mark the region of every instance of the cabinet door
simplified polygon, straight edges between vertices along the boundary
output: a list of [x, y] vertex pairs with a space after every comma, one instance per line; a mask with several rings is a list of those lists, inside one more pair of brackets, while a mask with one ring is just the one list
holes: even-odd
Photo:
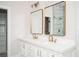
[[37, 47], [36, 50], [36, 57], [47, 57], [47, 50], [43, 48]]
[[28, 47], [28, 43], [25, 43], [25, 57], [28, 57], [28, 49], [29, 51]]
[[40, 56], [43, 57], [54, 57], [55, 55], [56, 54], [51, 51], [43, 48], [41, 48], [39, 49], [40, 53]]
[[76, 56], [76, 52], [75, 48], [71, 48], [73, 49], [66, 50], [63, 54], [64, 57], [75, 57]]
[[30, 57], [34, 57], [35, 55], [35, 46], [30, 44], [27, 44], [25, 48], [26, 49], [25, 52], [25, 56]]
[[27, 57], [30, 57], [31, 55], [31, 48], [30, 50], [31, 46], [30, 44], [27, 44], [26, 48], [27, 50], [26, 49], [27, 54], [26, 52]]
[[21, 42], [21, 51], [20, 56], [24, 57], [25, 55], [25, 43]]
[[19, 40], [17, 40], [17, 46], [16, 44], [17, 48], [17, 56], [21, 56], [22, 50], [22, 42]]
[[31, 48], [31, 57], [35, 57], [36, 55], [36, 46], [32, 45], [31, 46], [30, 50]]
[[41, 48], [37, 47], [36, 50], [36, 57], [42, 57], [42, 53]]
[[47, 52], [47, 56], [50, 57], [62, 57], [62, 54], [60, 53], [48, 50]]
[[42, 48], [41, 49], [41, 56], [44, 57], [48, 57], [48, 53], [46, 49]]

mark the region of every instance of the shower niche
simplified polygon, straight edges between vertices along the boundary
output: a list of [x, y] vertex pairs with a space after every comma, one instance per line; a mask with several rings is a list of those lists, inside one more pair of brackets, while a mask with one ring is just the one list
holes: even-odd
[[45, 8], [45, 34], [49, 35], [60, 36], [64, 36], [65, 34], [65, 2], [63, 1], [58, 3], [57, 3], [53, 5], [46, 7]]

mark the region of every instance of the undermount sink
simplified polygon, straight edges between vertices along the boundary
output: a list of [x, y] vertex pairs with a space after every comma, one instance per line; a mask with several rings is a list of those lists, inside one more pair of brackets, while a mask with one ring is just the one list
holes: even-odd
[[44, 42], [43, 40], [39, 41], [39, 39], [35, 41], [36, 40], [34, 40], [30, 42], [34, 42], [32, 43], [43, 47], [49, 48], [49, 49], [57, 51], [62, 53], [63, 52], [67, 50], [75, 47], [75, 43], [74, 40], [63, 39], [59, 39], [55, 42], [57, 43], [51, 42]]
[[62, 39], [60, 39], [55, 42], [57, 43], [50, 42], [48, 42], [50, 43], [45, 46], [47, 46], [48, 45], [50, 49], [61, 52], [62, 53], [65, 51], [75, 47], [75, 43], [74, 40]]

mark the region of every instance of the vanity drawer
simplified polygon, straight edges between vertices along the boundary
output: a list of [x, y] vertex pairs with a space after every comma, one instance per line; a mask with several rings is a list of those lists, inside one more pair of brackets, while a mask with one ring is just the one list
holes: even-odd
[[54, 51], [46, 50], [46, 57], [62, 57], [62, 53], [59, 53]]

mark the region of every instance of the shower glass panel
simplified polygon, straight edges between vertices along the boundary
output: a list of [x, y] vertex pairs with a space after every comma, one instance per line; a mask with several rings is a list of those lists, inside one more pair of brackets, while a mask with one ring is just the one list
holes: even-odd
[[3, 9], [0, 9], [0, 57], [6, 57], [7, 55], [7, 10]]

